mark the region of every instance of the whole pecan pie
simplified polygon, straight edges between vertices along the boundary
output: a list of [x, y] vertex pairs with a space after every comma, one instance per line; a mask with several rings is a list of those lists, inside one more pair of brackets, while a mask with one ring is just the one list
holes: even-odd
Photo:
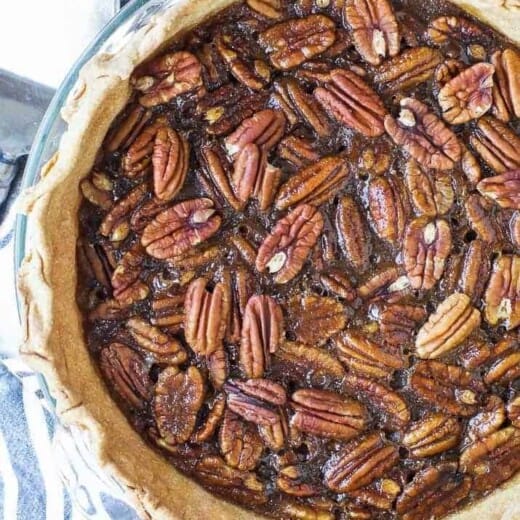
[[88, 427], [101, 459], [151, 518], [250, 518], [264, 516], [310, 520], [373, 519], [437, 519], [456, 511], [459, 518], [519, 518], [520, 424], [520, 82], [520, 8], [513, 2], [469, 2], [477, 15], [509, 35], [512, 41], [445, 1], [383, 0], [220, 0], [177, 3], [118, 54], [97, 56], [82, 72], [78, 92], [64, 112], [71, 126], [42, 181], [28, 199], [35, 240], [21, 274], [28, 334], [23, 352], [50, 380], [63, 420]]

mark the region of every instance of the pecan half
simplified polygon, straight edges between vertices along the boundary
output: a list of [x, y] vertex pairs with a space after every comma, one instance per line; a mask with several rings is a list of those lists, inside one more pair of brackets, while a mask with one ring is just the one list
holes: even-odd
[[490, 359], [491, 365], [484, 377], [484, 382], [489, 385], [498, 384], [506, 385], [511, 382], [520, 377], [520, 353], [517, 349], [517, 340], [511, 338], [505, 337], [492, 349]]
[[120, 120], [112, 127], [104, 141], [104, 148], [107, 152], [112, 153], [118, 150], [126, 149], [132, 144], [139, 134], [144, 126], [148, 123], [152, 115], [152, 111], [138, 104], [132, 104], [129, 108], [128, 112], [124, 114], [124, 118]]
[[[307, 497], [317, 495], [319, 494], [319, 488], [316, 486], [305, 482], [305, 474], [300, 467], [294, 465], [290, 466], [286, 466], [280, 470], [276, 481], [277, 487], [285, 493], [289, 495], [300, 497]], [[298, 518], [302, 518], [300, 515]]]
[[495, 71], [495, 67], [488, 63], [477, 63], [463, 71], [443, 86], [438, 95], [438, 101], [443, 113], [444, 119], [453, 125], [465, 123], [473, 119], [477, 119], [487, 112], [492, 107], [492, 101], [493, 75]]
[[409, 343], [419, 323], [423, 321], [427, 315], [426, 310], [422, 307], [410, 305], [394, 304], [386, 307], [379, 315], [379, 322], [380, 330], [386, 343], [392, 346], [397, 347]]
[[439, 219], [431, 221], [426, 217], [420, 217], [411, 221], [406, 230], [403, 243], [403, 254], [404, 264], [411, 286], [415, 289], [428, 290], [434, 287], [437, 281], [441, 279], [445, 268], [446, 260], [450, 253], [452, 245], [451, 231], [449, 226], [445, 220]]
[[202, 356], [208, 356], [223, 348], [222, 342], [225, 334], [230, 304], [229, 296], [222, 282], [217, 284], [211, 293], [206, 288], [207, 280], [203, 278], [198, 278], [190, 284], [186, 293], [184, 306], [185, 310], [184, 330], [186, 340], [195, 353]]
[[342, 304], [337, 301], [333, 298], [317, 296], [312, 294], [306, 295], [297, 295], [291, 298], [287, 303], [286, 309], [287, 315], [287, 328], [293, 332], [297, 341], [312, 345], [319, 345], [325, 342], [333, 335], [344, 327], [346, 322], [345, 310]]
[[386, 109], [382, 101], [376, 93], [367, 83], [356, 74], [348, 70], [337, 69], [330, 71], [330, 80], [323, 86], [315, 89], [314, 95], [332, 118], [352, 129], [368, 137], [377, 137], [384, 133], [383, 119], [387, 113]]
[[314, 57], [325, 51], [335, 42], [336, 36], [335, 24], [331, 19], [323, 15], [316, 14], [300, 19], [293, 19], [277, 24], [260, 34], [258, 41], [269, 56], [274, 67], [281, 70], [289, 70]]
[[406, 485], [396, 503], [396, 511], [402, 516], [403, 520], [418, 520], [430, 517], [439, 518], [452, 511], [467, 497], [472, 487], [471, 479], [466, 476], [461, 478], [457, 473], [457, 465], [445, 462], [419, 471], [410, 483]]
[[314, 389], [302, 389], [292, 393], [290, 405], [295, 412], [291, 419], [291, 425], [300, 431], [317, 436], [347, 441], [358, 435], [365, 427], [366, 412], [360, 403], [331, 391]]
[[129, 192], [125, 197], [116, 202], [109, 212], [104, 218], [99, 228], [100, 234], [109, 238], [113, 241], [124, 240], [130, 231], [129, 220], [130, 215], [146, 195], [147, 189], [145, 184], [140, 184]]
[[507, 417], [516, 428], [519, 428], [520, 424], [520, 395], [517, 395], [508, 402], [507, 407]]
[[474, 490], [485, 491], [493, 489], [516, 473], [520, 468], [520, 430], [512, 426], [507, 426], [481, 439], [476, 441], [465, 449], [460, 456], [460, 465], [462, 470], [473, 476]]
[[189, 162], [189, 146], [185, 137], [181, 135], [173, 129], [168, 127], [162, 127], [157, 130], [155, 138], [152, 157], [154, 190], [155, 196], [161, 201], [168, 201], [174, 198], [177, 193], [181, 190], [185, 181], [188, 170]]
[[349, 168], [345, 160], [339, 157], [325, 157], [317, 162], [308, 166], [289, 178], [280, 188], [277, 195], [275, 204], [278, 209], [286, 209], [299, 203], [317, 206], [330, 200], [334, 194], [345, 184], [349, 175]]
[[398, 120], [394, 119], [391, 115], [387, 115], [384, 120], [385, 128], [396, 144], [400, 146], [424, 167], [442, 170], [447, 170], [453, 168], [454, 164], [461, 159], [462, 150], [457, 137], [434, 113], [430, 112], [427, 106], [416, 99], [407, 98], [400, 100], [401, 112]]
[[388, 303], [394, 303], [410, 292], [411, 288], [409, 279], [406, 275], [402, 275], [402, 271], [397, 266], [392, 266], [377, 272], [357, 289], [358, 295], [363, 299], [371, 298], [372, 301], [382, 300]]
[[481, 194], [488, 197], [496, 202], [501, 208], [510, 209], [520, 209], [520, 169], [516, 169], [496, 176], [485, 178], [478, 183], [477, 188]]
[[281, 341], [283, 333], [283, 317], [281, 308], [271, 297], [263, 295], [250, 297], [245, 309], [241, 334], [240, 355], [240, 366], [248, 378], [260, 378], [264, 375], [264, 371], [270, 367], [270, 355], [275, 353]]
[[438, 88], [440, 90], [449, 82], [459, 74], [466, 68], [466, 64], [462, 60], [451, 58], [445, 60], [436, 68], [434, 78]]
[[520, 323], [520, 256], [514, 255], [503, 255], [494, 261], [491, 276], [484, 297], [485, 302], [484, 315], [486, 321], [492, 325], [496, 325], [501, 322], [505, 325], [508, 330], [516, 328]]
[[83, 179], [80, 183], [80, 189], [84, 198], [94, 205], [99, 207], [103, 210], [107, 211], [111, 209], [113, 202], [112, 193], [113, 183], [106, 174], [98, 171], [94, 171], [90, 178]]
[[318, 161], [320, 157], [318, 153], [314, 150], [312, 142], [306, 139], [292, 135], [290, 135], [281, 141], [277, 150], [280, 157], [298, 168], [303, 168]]
[[277, 222], [271, 234], [267, 236], [260, 247], [256, 260], [256, 267], [259, 272], [264, 272], [266, 268], [275, 275], [275, 282], [281, 284], [286, 283], [295, 277], [301, 270], [312, 248], [315, 244], [323, 228], [323, 216], [314, 207], [306, 204], [301, 204], [291, 211], [288, 215]]
[[339, 202], [336, 214], [336, 226], [341, 245], [348, 261], [354, 268], [362, 272], [369, 266], [369, 257], [371, 250], [368, 231], [366, 223], [359, 207], [352, 196], [345, 196]]
[[334, 342], [339, 359], [350, 369], [363, 375], [363, 376], [379, 378], [388, 378], [396, 370], [404, 368], [404, 363], [400, 356], [386, 351], [381, 346], [357, 333], [349, 330], [341, 334]]
[[246, 0], [247, 5], [253, 10], [259, 14], [267, 18], [276, 20], [282, 17], [282, 4], [281, 0]]
[[496, 76], [496, 80], [493, 89], [493, 93], [494, 105], [492, 111], [494, 116], [504, 122], [508, 122], [513, 117], [520, 118], [520, 52], [510, 48], [502, 51], [496, 51], [491, 57], [491, 62], [495, 66]]
[[483, 383], [474, 378], [471, 373], [459, 367], [442, 363], [437, 361], [431, 360], [427, 361], [421, 361], [416, 364], [410, 380], [410, 385], [413, 391], [421, 398], [429, 403], [434, 407], [452, 415], [470, 416], [475, 414], [478, 409], [478, 396], [483, 393], [484, 389]]
[[441, 62], [443, 58], [442, 54], [438, 50], [427, 47], [415, 47], [405, 50], [379, 67], [374, 77], [376, 84], [385, 84], [388, 91], [401, 91], [410, 89], [430, 79], [434, 74], [437, 67]]
[[254, 470], [258, 464], [264, 448], [262, 441], [257, 431], [251, 423], [246, 423], [231, 411], [226, 410], [218, 437], [220, 450], [228, 466], [244, 471]]
[[352, 29], [355, 47], [364, 60], [373, 65], [379, 65], [384, 57], [392, 57], [398, 54], [400, 49], [400, 41], [399, 26], [390, 2], [386, 0], [346, 0], [344, 10], [345, 20]]
[[286, 120], [282, 112], [267, 109], [255, 113], [253, 116], [243, 120], [236, 130], [225, 139], [225, 146], [230, 156], [234, 156], [242, 150], [248, 143], [254, 143], [267, 153], [276, 146], [284, 134]]
[[191, 365], [184, 373], [176, 367], [168, 367], [160, 373], [155, 389], [155, 394], [153, 402], [153, 408], [157, 427], [162, 438], [169, 444], [174, 445], [186, 442], [190, 437], [195, 427], [198, 412], [203, 404], [205, 391], [203, 378], [199, 370]]
[[397, 447], [386, 443], [380, 433], [375, 432], [359, 440], [352, 441], [340, 452], [332, 456], [325, 465], [324, 478], [325, 485], [334, 492], [341, 493], [353, 491], [369, 484], [389, 471], [397, 462], [399, 458]]
[[520, 137], [505, 124], [497, 119], [487, 115], [480, 119], [477, 125], [477, 129], [470, 138], [470, 143], [483, 160], [498, 174], [502, 174], [508, 171], [520, 168]]
[[81, 273], [87, 276], [91, 279], [95, 279], [99, 284], [107, 290], [111, 289], [111, 276], [113, 276], [113, 268], [104, 248], [98, 245], [94, 245], [90, 243], [85, 239], [79, 239], [77, 243], [77, 252], [78, 266]]
[[471, 298], [471, 301], [475, 304], [479, 302], [490, 274], [491, 264], [488, 251], [483, 242], [479, 240], [473, 240], [469, 246], [465, 254], [459, 284], [460, 290]]
[[399, 245], [403, 238], [407, 221], [410, 211], [409, 202], [401, 179], [392, 174], [387, 177], [377, 177], [371, 180], [368, 187], [368, 200], [372, 226], [379, 237], [394, 246]]
[[100, 356], [100, 367], [105, 377], [113, 386], [122, 399], [135, 409], [143, 409], [147, 403], [151, 396], [150, 390], [153, 384], [148, 375], [148, 369], [142, 356], [124, 344], [118, 343], [112, 343], [102, 350]]
[[226, 402], [224, 393], [217, 394], [208, 408], [208, 413], [203, 423], [191, 437], [189, 442], [200, 443], [208, 441], [212, 438], [218, 427], [224, 415]]
[[504, 422], [506, 418], [506, 412], [504, 404], [501, 398], [495, 395], [491, 395], [488, 400], [484, 408], [476, 415], [469, 420], [466, 430], [466, 437], [474, 441], [474, 440], [485, 437], [498, 430]]
[[319, 385], [328, 380], [339, 381], [344, 377], [345, 371], [340, 362], [325, 349], [306, 345], [300, 343], [285, 341], [280, 346], [274, 355], [273, 366], [273, 370], [283, 372], [286, 368], [293, 376], [301, 378], [307, 378], [312, 384]]
[[405, 180], [414, 209], [418, 214], [433, 217], [446, 214], [451, 208], [455, 199], [455, 193], [453, 189], [451, 176], [447, 172], [441, 171], [429, 171], [422, 168], [414, 159], [410, 159], [407, 163], [406, 168]]
[[430, 457], [436, 455], [452, 448], [458, 444], [460, 436], [462, 432], [462, 426], [456, 418], [447, 416], [440, 413], [435, 413], [409, 425], [402, 439], [402, 443], [408, 450], [411, 456], [415, 458], [421, 458]]
[[499, 236], [499, 231], [492, 218], [492, 203], [487, 199], [475, 193], [468, 196], [464, 204], [464, 208], [471, 228], [477, 235], [481, 239], [486, 243], [491, 244], [497, 241]]
[[480, 180], [482, 176], [482, 169], [479, 162], [476, 158], [474, 154], [463, 144], [461, 144], [462, 149], [461, 168], [467, 179], [473, 188]]
[[139, 346], [146, 351], [150, 352], [156, 356], [158, 361], [178, 365], [184, 363], [187, 359], [187, 354], [181, 344], [177, 339], [171, 338], [156, 327], [152, 326], [143, 319], [135, 317], [130, 319], [126, 322], [126, 328]]
[[135, 245], [122, 256], [112, 274], [111, 280], [111, 284], [113, 288], [113, 294], [115, 299], [124, 304], [132, 304], [147, 297], [149, 293], [149, 287], [139, 279], [142, 269], [142, 264], [144, 257], [144, 253], [139, 243]]
[[145, 229], [141, 238], [141, 242], [145, 247], [148, 254], [158, 259], [165, 259], [181, 255], [209, 238], [217, 232], [221, 223], [221, 217], [215, 213], [212, 200], [205, 198], [198, 198], [181, 202], [159, 213]]
[[202, 69], [198, 58], [189, 52], [181, 51], [173, 53], [164, 54], [136, 68], [131, 80], [135, 88], [143, 93], [139, 99], [139, 103], [146, 107], [150, 107], [168, 102], [178, 96], [196, 89], [202, 86]]
[[382, 422], [383, 428], [391, 430], [399, 430], [405, 428], [409, 422], [411, 417], [406, 401], [401, 396], [384, 385], [371, 379], [352, 373], [348, 373], [344, 381], [346, 389], [362, 402], [377, 411], [379, 417]]
[[428, 36], [432, 42], [439, 45], [445, 43], [449, 38], [463, 42], [470, 42], [472, 39], [477, 38], [482, 35], [481, 29], [475, 24], [466, 18], [454, 16], [440, 16], [431, 22], [428, 29]]
[[324, 288], [330, 293], [349, 302], [351, 302], [356, 299], [357, 294], [349, 278], [341, 271], [334, 269], [321, 274], [319, 279]]

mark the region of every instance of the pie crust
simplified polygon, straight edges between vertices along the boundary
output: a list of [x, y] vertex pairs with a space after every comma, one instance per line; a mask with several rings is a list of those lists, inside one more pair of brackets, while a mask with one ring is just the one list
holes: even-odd
[[[24, 337], [20, 352], [30, 366], [43, 374], [57, 405], [57, 413], [63, 423], [87, 430], [102, 467], [120, 483], [143, 518], [197, 520], [202, 518], [223, 519], [261, 518], [256, 514], [221, 500], [178, 472], [166, 459], [151, 449], [131, 426], [106, 389], [97, 372], [85, 345], [81, 316], [76, 304], [76, 242], [78, 235], [79, 182], [90, 171], [108, 128], [130, 97], [129, 78], [135, 66], [159, 50], [176, 35], [193, 27], [209, 16], [232, 4], [236, 0], [177, 0], [138, 31], [114, 54], [100, 53], [82, 68], [76, 86], [62, 113], [68, 125], [57, 152], [41, 172], [42, 180], [25, 195], [24, 212], [28, 215], [29, 235], [27, 254], [19, 273], [19, 279]], [[520, 519], [520, 473], [485, 498], [450, 517], [462, 520], [479, 519]], [[456, 4], [520, 44], [520, 5], [512, 0], [451, 0]]]

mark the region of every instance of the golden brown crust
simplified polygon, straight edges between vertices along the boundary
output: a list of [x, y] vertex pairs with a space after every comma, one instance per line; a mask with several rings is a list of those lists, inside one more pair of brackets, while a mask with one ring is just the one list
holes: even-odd
[[[231, 4], [235, 0], [179, 0], [166, 13], [143, 28], [115, 55], [98, 55], [83, 68], [74, 93], [62, 114], [70, 127], [64, 135], [58, 152], [46, 168], [44, 178], [26, 197], [26, 210], [29, 216], [30, 247], [20, 272], [19, 287], [23, 309], [25, 336], [21, 351], [24, 357], [33, 368], [43, 373], [57, 404], [57, 412], [64, 423], [77, 425], [88, 430], [102, 466], [127, 488], [129, 497], [137, 506], [144, 518], [193, 520], [202, 518], [223, 519], [259, 518], [259, 516], [218, 499], [175, 470], [166, 460], [147, 446], [143, 440], [131, 427], [106, 390], [85, 348], [80, 314], [75, 302], [76, 280], [75, 246], [78, 233], [77, 214], [80, 201], [79, 180], [87, 174], [111, 122], [126, 103], [130, 95], [129, 76], [136, 65], [158, 50], [168, 39], [196, 24], [209, 15]], [[485, 518], [491, 520], [520, 518], [520, 502], [517, 498], [520, 487], [520, 474], [488, 497], [451, 517], [463, 520]], [[513, 3], [497, 0], [451, 0], [455, 3], [506, 34], [514, 41], [520, 42], [520, 8], [508, 7]]]

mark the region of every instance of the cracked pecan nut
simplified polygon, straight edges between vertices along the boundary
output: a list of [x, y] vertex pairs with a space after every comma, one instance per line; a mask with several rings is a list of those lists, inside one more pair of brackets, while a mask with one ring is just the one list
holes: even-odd
[[496, 325], [502, 322], [508, 330], [516, 328], [520, 323], [520, 257], [516, 255], [502, 255], [494, 261], [492, 272], [485, 292], [484, 299], [485, 304], [484, 313], [484, 317], [489, 324]]
[[143, 93], [139, 98], [139, 103], [145, 107], [151, 107], [168, 102], [178, 96], [196, 89], [202, 86], [202, 68], [197, 56], [185, 51], [164, 54], [136, 68], [132, 76], [131, 81], [135, 88]]
[[469, 494], [472, 487], [471, 478], [457, 474], [456, 464], [444, 462], [424, 469], [416, 473], [411, 482], [406, 485], [396, 503], [396, 511], [402, 516], [403, 520], [418, 520], [429, 517], [439, 518], [454, 510]]
[[160, 373], [155, 389], [153, 404], [154, 415], [160, 436], [170, 445], [175, 445], [183, 443], [189, 439], [195, 428], [198, 413], [204, 402], [205, 388], [203, 376], [196, 367], [191, 366], [184, 373], [176, 367], [168, 367]]
[[451, 231], [447, 222], [442, 219], [431, 220], [427, 217], [419, 217], [410, 222], [405, 233], [403, 243], [403, 253], [404, 266], [411, 285], [413, 289], [427, 290], [432, 289], [441, 278], [444, 272], [446, 261], [451, 251], [452, 245]]
[[195, 353], [202, 356], [208, 356], [222, 349], [223, 345], [222, 341], [225, 335], [230, 304], [229, 295], [222, 282], [216, 284], [212, 292], [207, 291], [207, 280], [203, 278], [197, 278], [189, 286], [185, 296], [185, 304], [184, 333], [187, 342]]
[[280, 102], [280, 106], [293, 126], [301, 119], [311, 127], [319, 137], [328, 137], [331, 133], [331, 126], [327, 116], [316, 99], [312, 95], [308, 94], [296, 80], [288, 79], [278, 85], [278, 94], [281, 98]]
[[352, 196], [344, 196], [339, 202], [336, 213], [336, 225], [338, 237], [346, 257], [350, 264], [357, 270], [362, 272], [368, 268], [371, 249], [368, 229], [366, 222], [358, 205]]
[[294, 135], [290, 135], [281, 141], [277, 149], [279, 157], [289, 162], [297, 168], [301, 169], [313, 163], [317, 163], [320, 158], [319, 154], [314, 150], [312, 141]]
[[248, 378], [259, 378], [263, 377], [265, 370], [270, 368], [270, 355], [275, 353], [282, 339], [284, 326], [283, 321], [283, 316], [281, 308], [271, 297], [263, 295], [255, 295], [249, 299], [245, 308], [241, 333], [240, 354], [240, 363], [242, 370]]
[[100, 367], [104, 375], [120, 396], [124, 400], [135, 409], [144, 409], [151, 396], [150, 388], [152, 384], [148, 374], [148, 369], [142, 356], [126, 345], [119, 343], [112, 343], [101, 351], [100, 358]]
[[111, 153], [128, 148], [135, 140], [143, 128], [149, 121], [152, 115], [152, 111], [138, 104], [132, 104], [122, 120], [118, 121], [119, 124], [114, 125], [107, 135], [104, 142], [103, 146], [106, 151]]
[[491, 63], [495, 66], [496, 76], [496, 80], [493, 89], [493, 99], [494, 103], [492, 111], [493, 115], [502, 121], [507, 123], [512, 117], [520, 118], [520, 53], [515, 50], [508, 48], [508, 49], [496, 51], [491, 57]]
[[378, 237], [394, 246], [399, 245], [403, 238], [407, 222], [410, 212], [410, 205], [401, 179], [394, 175], [390, 175], [387, 177], [377, 177], [371, 180], [368, 187], [368, 199], [369, 211], [371, 218], [371, 223]]
[[394, 92], [407, 90], [429, 80], [434, 74], [437, 67], [442, 62], [443, 56], [438, 50], [427, 47], [414, 47], [405, 50], [401, 53], [380, 66], [375, 74], [374, 79], [377, 84], [385, 84], [388, 91]]
[[466, 69], [456, 76], [443, 86], [438, 95], [438, 101], [443, 113], [443, 118], [448, 122], [454, 125], [463, 124], [473, 119], [477, 119], [486, 113], [491, 108], [493, 99], [492, 93], [493, 85], [493, 76], [495, 71], [495, 67], [488, 63], [478, 63]]
[[294, 342], [284, 341], [277, 350], [274, 355], [272, 371], [281, 372], [286, 368], [293, 374], [301, 378], [307, 378], [315, 385], [319, 385], [328, 380], [337, 381], [341, 381], [345, 375], [345, 371], [341, 363], [325, 349]]
[[256, 113], [250, 117], [244, 119], [234, 132], [229, 135], [225, 140], [225, 147], [230, 156], [235, 157], [248, 143], [254, 143], [267, 153], [278, 144], [284, 134], [286, 121], [284, 116], [281, 112], [269, 109], [265, 109]]
[[401, 304], [394, 304], [386, 307], [379, 315], [379, 322], [380, 330], [386, 343], [394, 347], [398, 347], [402, 345], [410, 342], [417, 327], [427, 316], [427, 312], [423, 307]]
[[144, 230], [141, 241], [148, 254], [157, 259], [166, 259], [181, 255], [214, 235], [218, 230], [221, 224], [221, 217], [215, 213], [212, 200], [205, 198], [198, 198], [181, 202], [159, 213], [154, 219]]
[[274, 279], [276, 283], [283, 284], [294, 278], [301, 270], [311, 250], [315, 245], [323, 227], [323, 218], [320, 212], [312, 206], [305, 204], [301, 204], [291, 211], [285, 217], [278, 221], [272, 231], [265, 239], [259, 249], [255, 264], [258, 271], [263, 272], [267, 269], [275, 275]]
[[387, 352], [379, 345], [356, 332], [350, 331], [346, 331], [336, 338], [334, 342], [339, 359], [350, 369], [367, 377], [382, 378], [387, 378], [391, 376], [395, 370], [404, 369], [404, 363], [400, 356], [394, 353]]
[[358, 435], [364, 429], [366, 420], [366, 413], [362, 405], [356, 401], [331, 391], [315, 389], [302, 389], [293, 393], [291, 397], [291, 406], [294, 411], [290, 424], [298, 430], [313, 435], [346, 441]]
[[384, 385], [371, 379], [352, 373], [348, 373], [344, 380], [345, 386], [348, 392], [353, 394], [357, 399], [366, 404], [377, 412], [384, 429], [395, 430], [400, 430], [406, 427], [410, 420], [411, 416], [407, 403], [400, 395]]
[[352, 30], [355, 47], [364, 60], [373, 65], [379, 65], [384, 58], [398, 55], [400, 48], [400, 32], [398, 23], [391, 4], [388, 0], [346, 0], [344, 10], [345, 20]]
[[161, 127], [156, 131], [152, 157], [154, 193], [157, 199], [161, 201], [170, 201], [182, 189], [188, 172], [190, 148], [186, 138], [170, 127]]
[[508, 426], [472, 443], [462, 453], [460, 457], [460, 466], [463, 471], [472, 475], [474, 489], [481, 491], [491, 490], [509, 478], [520, 469], [520, 430], [512, 426]]
[[318, 495], [320, 491], [319, 487], [305, 482], [305, 474], [300, 467], [294, 465], [283, 467], [279, 472], [276, 482], [278, 488], [288, 495], [300, 497], [308, 497]]
[[245, 422], [230, 410], [226, 410], [223, 419], [218, 436], [219, 445], [221, 453], [228, 466], [243, 471], [250, 471], [255, 469], [259, 462], [264, 448], [263, 443], [257, 431], [251, 423]]
[[492, 244], [499, 240], [499, 231], [495, 223], [492, 218], [492, 203], [487, 199], [475, 193], [468, 196], [464, 204], [464, 207], [469, 224], [471, 228], [477, 235], [481, 239], [488, 244]]
[[319, 278], [321, 284], [328, 292], [348, 302], [356, 300], [357, 294], [350, 280], [343, 272], [333, 269], [321, 274]]
[[440, 91], [447, 83], [458, 75], [466, 68], [466, 64], [461, 60], [451, 58], [443, 61], [435, 70], [434, 78], [438, 88]]
[[476, 130], [470, 138], [470, 143], [475, 150], [486, 163], [492, 169], [498, 174], [502, 174], [508, 171], [520, 168], [520, 137], [514, 132], [503, 122], [488, 115], [479, 119]]
[[470, 42], [474, 39], [480, 37], [482, 33], [481, 29], [474, 23], [464, 17], [458, 16], [440, 16], [432, 21], [429, 25], [428, 30], [428, 36], [433, 43], [440, 45], [448, 41], [448, 39], [453, 39], [465, 43]]
[[[240, 45], [233, 45], [232, 37], [226, 34], [217, 36], [215, 43], [216, 48], [231, 74], [238, 81], [253, 90], [261, 90], [269, 83], [271, 76], [271, 71], [265, 62], [261, 60], [255, 60], [251, 63], [241, 57], [243, 50]], [[242, 52], [238, 53], [239, 47]]]
[[432, 217], [443, 215], [447, 213], [451, 208], [455, 200], [455, 195], [450, 174], [443, 171], [432, 171], [424, 170], [413, 158], [407, 162], [405, 176], [406, 185], [410, 194], [410, 199], [417, 214]]
[[315, 89], [314, 95], [319, 102], [331, 117], [346, 126], [368, 137], [378, 137], [384, 133], [383, 121], [387, 111], [382, 101], [374, 90], [361, 78], [356, 74], [348, 70], [337, 69], [330, 71], [330, 80], [323, 85]]
[[187, 360], [187, 354], [179, 341], [165, 334], [159, 329], [151, 325], [141, 318], [133, 317], [126, 322], [126, 329], [131, 335], [139, 346], [146, 351], [151, 353], [156, 356], [159, 362], [166, 362], [169, 364], [179, 365], [183, 363]]
[[399, 458], [398, 451], [394, 445], [387, 444], [380, 433], [375, 432], [361, 439], [352, 441], [340, 452], [334, 455], [327, 461], [324, 471], [324, 482], [328, 488], [337, 493], [343, 493], [353, 491], [369, 484], [376, 479], [384, 475], [395, 465]]
[[333, 298], [319, 296], [311, 294], [305, 295], [297, 295], [288, 300], [286, 307], [287, 319], [287, 329], [293, 333], [296, 341], [311, 345], [319, 345], [326, 342], [329, 338], [342, 329], [346, 323], [346, 318], [344, 306]]
[[348, 178], [350, 170], [345, 160], [339, 157], [325, 157], [317, 162], [306, 167], [290, 177], [280, 188], [276, 197], [275, 205], [277, 209], [285, 209], [298, 204], [309, 204], [314, 206], [318, 206], [330, 200], [333, 194], [337, 192], [346, 182]]
[[207, 442], [212, 438], [218, 427], [224, 415], [226, 402], [224, 393], [218, 393], [215, 397], [209, 407], [207, 416], [202, 424], [193, 434], [190, 438], [190, 442], [199, 443]]
[[317, 56], [325, 51], [335, 42], [336, 36], [335, 24], [331, 19], [323, 15], [315, 14], [305, 18], [289, 20], [275, 25], [260, 34], [258, 41], [268, 55], [274, 67], [280, 70], [289, 70]]
[[425, 417], [419, 421], [411, 423], [409, 427], [405, 432], [402, 439], [402, 444], [407, 448], [410, 455], [415, 458], [424, 458], [433, 456], [446, 451], [457, 445], [462, 432], [462, 426], [456, 418], [444, 415], [440, 413], [435, 413]]
[[471, 373], [457, 366], [449, 365], [437, 361], [429, 360], [417, 362], [410, 380], [411, 389], [423, 400], [429, 403], [435, 408], [451, 415], [467, 417], [475, 414], [478, 409], [479, 397], [485, 390], [482, 382], [474, 378]]
[[478, 183], [477, 188], [481, 194], [495, 201], [501, 208], [508, 209], [520, 209], [520, 169], [508, 171], [500, 175], [484, 178]]
[[129, 192], [125, 197], [117, 201], [108, 213], [104, 217], [99, 228], [99, 233], [105, 237], [109, 237], [111, 241], [116, 241], [123, 240], [128, 234], [130, 230], [129, 221], [129, 217], [146, 195], [147, 189], [144, 184], [140, 184]]
[[399, 118], [395, 119], [390, 115], [386, 116], [384, 121], [385, 129], [397, 145], [402, 147], [409, 155], [418, 161], [423, 167], [441, 170], [450, 170], [461, 159], [462, 149], [457, 136], [433, 113], [429, 111], [428, 107], [417, 99], [405, 98], [400, 101], [401, 110]]

